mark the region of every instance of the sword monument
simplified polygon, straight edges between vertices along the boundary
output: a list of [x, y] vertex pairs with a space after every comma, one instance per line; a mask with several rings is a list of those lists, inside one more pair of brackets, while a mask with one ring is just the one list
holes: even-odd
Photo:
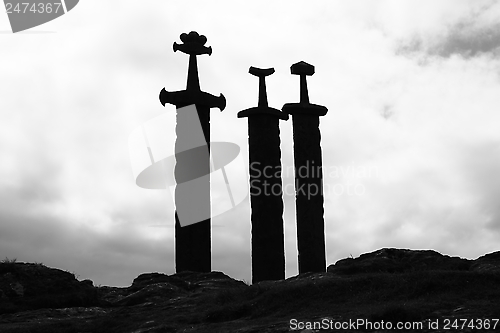
[[264, 69], [250, 67], [249, 73], [259, 77], [259, 93], [258, 106], [238, 112], [238, 118], [248, 117], [248, 131], [250, 174], [251, 216], [252, 230], [251, 248], [252, 256], [252, 283], [268, 280], [279, 280], [285, 278], [284, 230], [283, 223], [283, 210], [281, 170], [281, 158], [279, 120], [288, 120], [288, 115], [278, 110], [268, 106], [265, 77], [274, 73], [274, 68]]
[[297, 230], [298, 254], [299, 274], [309, 272], [326, 272], [326, 264], [324, 224], [324, 206], [322, 175], [322, 165], [321, 136], [319, 128], [319, 117], [325, 115], [328, 111], [326, 107], [309, 103], [306, 76], [311, 76], [315, 73], [314, 66], [302, 61], [291, 66], [291, 74], [300, 75], [300, 103], [286, 103], [281, 110], [285, 113], [292, 115], [295, 171]]
[[175, 153], [176, 162], [174, 173], [176, 183], [175, 196], [176, 211], [175, 216], [175, 250], [176, 272], [188, 271], [203, 272], [211, 272], [211, 213], [210, 190], [210, 108], [216, 107], [223, 111], [226, 103], [224, 95], [217, 96], [201, 91], [199, 81], [196, 55], [211, 54], [213, 48], [205, 46], [207, 38], [193, 31], [188, 34], [184, 33], [179, 36], [183, 44], [173, 43], [173, 52], [180, 51], [189, 55], [189, 64], [186, 90], [181, 91], [167, 92], [163, 87], [158, 98], [164, 107], [166, 103], [176, 105], [177, 113]]

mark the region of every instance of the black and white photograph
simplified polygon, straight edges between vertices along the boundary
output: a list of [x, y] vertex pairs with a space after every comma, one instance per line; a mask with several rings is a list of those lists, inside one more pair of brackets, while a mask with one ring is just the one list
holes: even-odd
[[500, 332], [500, 177], [495, 173], [500, 170], [500, 2], [492, 0], [278, 0], [150, 1], [112, 0], [3, 0], [5, 10], [0, 15], [0, 333], [302, 332]]

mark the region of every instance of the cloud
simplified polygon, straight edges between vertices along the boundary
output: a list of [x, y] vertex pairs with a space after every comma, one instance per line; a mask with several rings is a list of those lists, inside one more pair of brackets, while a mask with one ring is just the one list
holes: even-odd
[[491, 13], [500, 12], [500, 6], [493, 2], [486, 2], [482, 1], [462, 12], [460, 16], [454, 17], [454, 20], [447, 20], [445, 24], [440, 24], [440, 30], [436, 31], [422, 31], [414, 32], [410, 35], [399, 39], [396, 53], [409, 55], [421, 53], [431, 56], [449, 58], [455, 55], [468, 58], [484, 55], [497, 56], [500, 51], [500, 38], [499, 25], [497, 20], [492, 20]]
[[446, 58], [456, 55], [466, 58], [469, 58], [484, 55], [497, 56], [500, 52], [500, 26], [498, 25], [480, 29], [475, 29], [459, 24], [457, 24], [454, 28], [449, 31], [446, 36], [429, 41], [424, 38], [419, 36], [415, 36], [409, 40], [403, 43], [398, 47], [397, 52], [401, 54], [412, 54], [421, 52], [431, 56], [436, 56]]
[[[61, 198], [57, 196], [47, 197], [45, 187], [39, 184], [30, 184], [28, 194], [24, 185], [15, 188], [3, 187], [0, 193], [0, 200], [3, 204], [0, 208], [0, 252], [5, 256], [27, 262], [42, 262], [49, 266], [73, 271], [83, 278], [90, 278], [99, 284], [128, 285], [135, 276], [154, 267], [160, 271], [169, 271], [173, 265], [173, 244], [172, 234], [168, 229], [160, 230], [151, 229], [145, 224], [125, 224], [115, 221], [112, 229], [102, 229], [103, 225], [94, 226], [79, 222], [85, 219], [74, 216], [61, 217], [53, 207]], [[21, 185], [30, 179], [28, 176]]]
[[[367, 192], [361, 196], [345, 196], [333, 197], [324, 209], [327, 223], [327, 246], [329, 258], [340, 258], [384, 247], [433, 248], [449, 254], [473, 257], [496, 249], [497, 207], [495, 202], [497, 183], [491, 176], [497, 165], [497, 143], [500, 139], [496, 129], [498, 124], [499, 86], [498, 76], [499, 62], [492, 57], [476, 53], [476, 57], [432, 56], [422, 65], [428, 51], [425, 45], [414, 48], [424, 54], [395, 53], [381, 57], [387, 63], [368, 74], [369, 84], [355, 86], [358, 91], [348, 95], [350, 99], [357, 99], [357, 103], [343, 100], [344, 104], [330, 107], [331, 113], [322, 119], [322, 130], [324, 165], [348, 165], [352, 162], [366, 166], [376, 165], [382, 176], [360, 179]], [[413, 31], [404, 36], [408, 42], [416, 35]], [[439, 33], [428, 35], [442, 42]], [[376, 52], [372, 57], [378, 60]]]
[[458, 154], [457, 159], [461, 164], [462, 170], [467, 180], [466, 190], [477, 198], [477, 202], [476, 207], [479, 219], [477, 222], [478, 226], [482, 225], [495, 234], [500, 233], [500, 205], [497, 199], [500, 195], [500, 179], [497, 174], [500, 169], [500, 139], [498, 140], [478, 143], [466, 144], [459, 148], [455, 148]]

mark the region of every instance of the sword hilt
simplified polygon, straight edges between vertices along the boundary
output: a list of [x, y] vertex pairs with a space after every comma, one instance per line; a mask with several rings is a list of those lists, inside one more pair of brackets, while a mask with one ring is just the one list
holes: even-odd
[[268, 107], [267, 94], [265, 79], [265, 77], [271, 75], [275, 72], [274, 68], [270, 68], [264, 69], [254, 67], [250, 67], [249, 69], [249, 73], [259, 78], [259, 93], [258, 106], [264, 108]]
[[314, 66], [303, 61], [299, 61], [301, 62], [296, 63], [291, 66], [291, 74], [300, 76], [300, 103], [288, 103], [283, 106], [282, 111], [288, 114], [306, 114], [320, 116], [324, 116], [328, 111], [326, 107], [318, 105], [312, 104], [309, 101], [308, 91], [306, 77], [311, 76], [316, 72]]
[[309, 101], [307, 85], [306, 76], [312, 76], [315, 72], [314, 66], [307, 63], [303, 61], [291, 65], [291, 74], [300, 76], [300, 103], [309, 104]]
[[188, 34], [184, 33], [180, 34], [180, 38], [183, 43], [179, 44], [174, 42], [173, 47], [174, 52], [179, 51], [189, 55], [189, 62], [187, 84], [186, 90], [182, 91], [168, 92], [163, 88], [160, 93], [159, 97], [163, 107], [167, 103], [176, 105], [177, 108], [193, 104], [205, 106], [211, 108], [216, 107], [223, 111], [226, 105], [225, 95], [215, 96], [200, 90], [196, 56], [204, 54], [212, 55], [212, 48], [205, 46], [207, 39], [204, 35], [199, 35], [196, 31], [192, 31]]
[[276, 116], [280, 119], [284, 120], [288, 120], [288, 115], [284, 113], [279, 110], [272, 108], [268, 106], [266, 87], [265, 81], [265, 77], [270, 75], [275, 72], [274, 68], [261, 69], [254, 67], [250, 67], [249, 73], [255, 76], [259, 77], [259, 93], [258, 106], [253, 108], [247, 109], [239, 112], [237, 116], [240, 118], [247, 117], [251, 116], [255, 114], [264, 114]]

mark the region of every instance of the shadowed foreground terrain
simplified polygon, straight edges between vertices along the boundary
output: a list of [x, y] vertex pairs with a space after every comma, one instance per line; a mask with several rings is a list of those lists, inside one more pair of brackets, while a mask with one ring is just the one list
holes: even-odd
[[[343, 259], [328, 267], [328, 273], [304, 274], [277, 282], [263, 282], [249, 286], [220, 272], [202, 273], [185, 272], [172, 275], [153, 273], [142, 274], [135, 279], [130, 287], [122, 288], [103, 286], [95, 288], [90, 280], [79, 281], [71, 273], [37, 264], [6, 261], [0, 264], [0, 333], [12, 333], [105, 332], [110, 333], [175, 332], [349, 332], [500, 332], [500, 324], [492, 319], [500, 319], [500, 252], [491, 253], [474, 260], [445, 256], [433, 251], [393, 249], [382, 249], [356, 258]], [[420, 323], [424, 326], [411, 330], [396, 330], [397, 322], [409, 324]], [[334, 329], [343, 323], [347, 329]], [[488, 324], [489, 329], [479, 328]], [[352, 328], [357, 321], [361, 325]], [[391, 324], [394, 330], [386, 330]]]

